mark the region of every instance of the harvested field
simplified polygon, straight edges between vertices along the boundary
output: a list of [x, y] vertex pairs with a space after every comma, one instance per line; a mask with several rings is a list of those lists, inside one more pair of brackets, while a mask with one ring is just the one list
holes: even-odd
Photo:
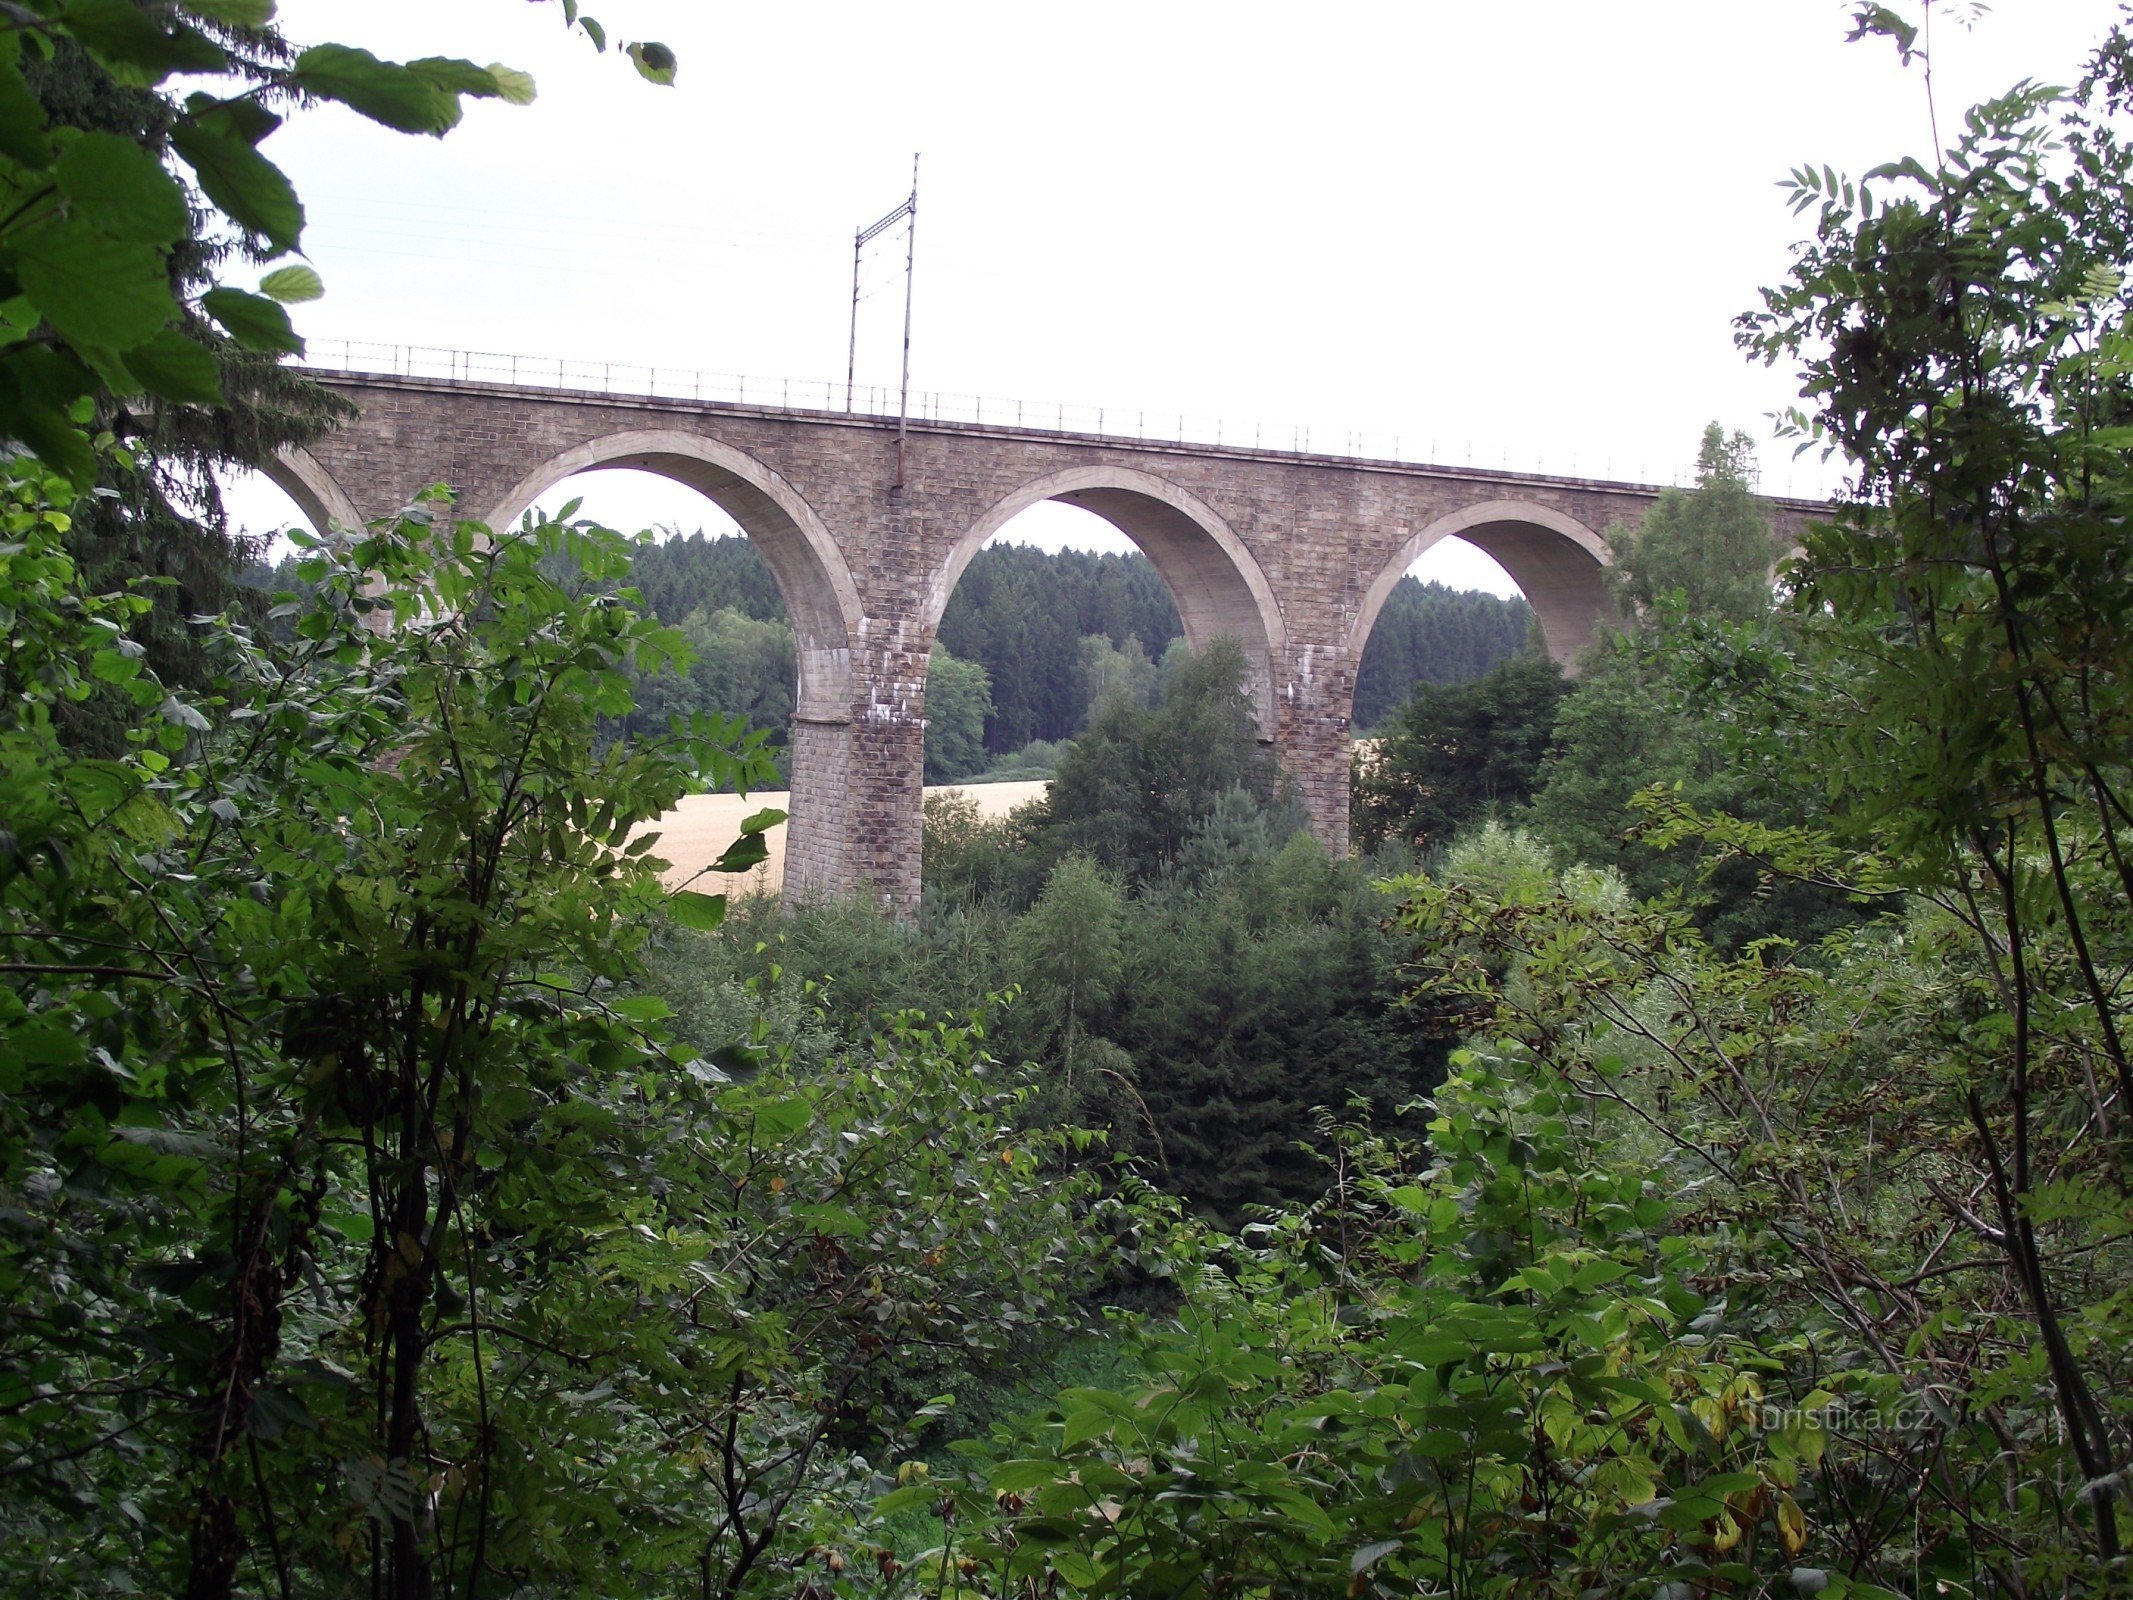
[[[663, 878], [670, 889], [683, 886], [734, 842], [742, 819], [765, 807], [784, 809], [790, 797], [784, 792], [758, 792], [745, 797], [728, 794], [706, 794], [687, 797], [655, 825], [661, 839], [653, 853], [670, 864]], [[739, 881], [712, 878], [690, 885], [705, 892], [738, 894], [776, 892], [781, 885], [786, 825], [782, 823], [768, 832], [769, 858]], [[975, 798], [984, 816], [1000, 816], [1042, 795], [1049, 785], [1041, 781], [967, 785], [928, 789], [926, 793], [961, 792]]]

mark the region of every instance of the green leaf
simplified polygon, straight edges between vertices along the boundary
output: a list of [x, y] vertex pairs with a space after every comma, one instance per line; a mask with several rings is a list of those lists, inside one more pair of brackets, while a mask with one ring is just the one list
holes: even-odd
[[256, 28], [263, 27], [273, 20], [276, 12], [276, 0], [184, 0], [185, 9], [196, 15], [232, 26]]
[[1063, 1422], [1061, 1447], [1069, 1450], [1079, 1444], [1101, 1436], [1111, 1430], [1113, 1419], [1103, 1411], [1093, 1408], [1082, 1408], [1069, 1413]]
[[38, 392], [48, 370], [63, 366], [80, 375], [73, 394], [87, 394], [96, 386], [88, 369], [65, 352], [42, 348], [10, 352], [0, 362], [0, 434], [20, 439], [45, 466], [64, 475], [78, 490], [94, 480], [97, 458], [84, 431], [69, 419], [65, 401]]
[[219, 368], [211, 352], [174, 328], [167, 328], [145, 343], [125, 349], [123, 356], [125, 363], [148, 391], [169, 400], [211, 405], [224, 402]]
[[627, 44], [626, 52], [642, 76], [649, 81], [664, 86], [671, 86], [675, 81], [678, 64], [674, 51], [662, 44], [648, 41]]
[[168, 322], [176, 309], [162, 253], [146, 243], [109, 240], [84, 221], [72, 220], [50, 223], [27, 232], [17, 242], [23, 291], [54, 328], [71, 342], [126, 348], [146, 340]]
[[689, 890], [676, 890], [666, 897], [666, 906], [669, 914], [678, 925], [697, 931], [707, 932], [714, 931], [724, 923], [727, 905], [725, 895], [711, 895]]
[[509, 104], [521, 106], [533, 104], [538, 96], [535, 81], [529, 73], [493, 62], [488, 70], [496, 82], [496, 96]]
[[778, 808], [763, 808], [751, 814], [739, 824], [742, 836], [760, 834], [787, 820], [788, 813]]
[[429, 73], [410, 65], [383, 61], [365, 49], [329, 42], [306, 49], [298, 56], [290, 75], [296, 85], [323, 98], [334, 100], [385, 126], [408, 133], [443, 134], [461, 119], [459, 95], [436, 80], [445, 73], [437, 63]]
[[244, 139], [213, 124], [180, 124], [172, 133], [172, 144], [192, 169], [202, 192], [237, 224], [260, 235], [278, 252], [295, 248], [304, 226], [304, 211], [286, 175]]
[[130, 0], [68, 0], [55, 19], [101, 63], [117, 83], [133, 87], [152, 87], [175, 72], [216, 73], [228, 67], [228, 57], [210, 39], [180, 21], [167, 30], [158, 26], [146, 9]]
[[320, 298], [325, 290], [319, 274], [310, 265], [295, 263], [267, 272], [260, 280], [260, 292], [272, 299], [286, 304], [307, 302]]
[[408, 69], [441, 90], [454, 95], [469, 95], [479, 98], [497, 98], [520, 104], [532, 103], [533, 81], [529, 74], [498, 66], [482, 66], [461, 58], [430, 57], [413, 60], [406, 64]]
[[293, 329], [286, 311], [272, 300], [233, 289], [218, 287], [201, 296], [201, 307], [246, 349], [303, 355], [304, 343]]
[[761, 833], [745, 833], [711, 865], [711, 870], [727, 874], [747, 872], [768, 858], [768, 845]]
[[865, 1236], [868, 1227], [863, 1219], [847, 1207], [827, 1204], [795, 1204], [791, 1209], [792, 1216], [821, 1234], [839, 1237], [859, 1238]]
[[811, 1102], [804, 1097], [795, 1096], [756, 1104], [751, 1107], [753, 1120], [758, 1130], [773, 1140], [786, 1139], [808, 1127], [814, 1119], [814, 1109]]
[[1003, 1462], [993, 1470], [988, 1479], [989, 1485], [995, 1492], [1020, 1493], [1056, 1482], [1064, 1474], [1062, 1464], [1055, 1461], [1032, 1459], [1017, 1459]]
[[665, 1000], [655, 995], [629, 996], [612, 1003], [612, 1010], [629, 1020], [637, 1022], [649, 1022], [661, 1020], [675, 1015], [672, 1008]]
[[1106, 1570], [1086, 1554], [1073, 1549], [1060, 1549], [1050, 1553], [1049, 1560], [1052, 1569], [1066, 1584], [1078, 1590], [1086, 1590], [1096, 1587], [1106, 1577]]
[[30, 89], [13, 59], [0, 58], [0, 152], [28, 167], [42, 167], [51, 160], [50, 147], [43, 131], [46, 120], [44, 109]]
[[885, 1517], [892, 1516], [927, 1505], [940, 1498], [940, 1489], [930, 1482], [914, 1482], [892, 1490], [877, 1499], [874, 1504], [876, 1514]]
[[183, 192], [167, 171], [133, 140], [110, 133], [90, 130], [68, 143], [55, 164], [55, 178], [74, 215], [88, 218], [110, 237], [159, 245], [171, 245], [185, 236], [190, 220]]

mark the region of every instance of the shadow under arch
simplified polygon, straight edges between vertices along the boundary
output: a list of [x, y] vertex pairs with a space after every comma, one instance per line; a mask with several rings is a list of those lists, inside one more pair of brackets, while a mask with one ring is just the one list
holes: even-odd
[[1525, 501], [1495, 500], [1473, 504], [1439, 518], [1407, 540], [1365, 591], [1347, 642], [1350, 662], [1359, 662], [1377, 618], [1396, 584], [1416, 560], [1439, 541], [1456, 535], [1493, 558], [1517, 584], [1538, 618], [1550, 657], [1569, 673], [1603, 622], [1616, 621], [1618, 614], [1604, 577], [1613, 557], [1604, 540], [1584, 523], [1554, 508]]
[[1176, 606], [1189, 647], [1197, 652], [1219, 635], [1234, 635], [1243, 646], [1251, 679], [1247, 686], [1262, 740], [1271, 740], [1275, 734], [1274, 669], [1283, 658], [1287, 636], [1281, 610], [1255, 558], [1219, 514], [1197, 497], [1169, 481], [1125, 467], [1093, 466], [1064, 470], [1024, 485], [997, 503], [964, 532], [930, 581], [922, 623], [928, 638], [935, 634], [953, 591], [976, 552], [1018, 514], [1043, 501], [1058, 500], [1098, 515], [1136, 543], [1155, 567]]
[[798, 675], [792, 730], [786, 894], [805, 900], [849, 888], [849, 793], [852, 771], [852, 641], [861, 634], [862, 608], [845, 558], [822, 519], [793, 486], [759, 460], [713, 439], [677, 430], [630, 430], [584, 440], [541, 463], [503, 493], [485, 518], [491, 529], [509, 527], [545, 490], [578, 473], [606, 467], [648, 471], [694, 489], [730, 515], [761, 552], [775, 580], [795, 635]]
[[352, 534], [361, 534], [366, 524], [351, 499], [318, 459], [299, 447], [287, 445], [257, 464], [259, 473], [290, 496], [318, 534], [325, 537], [337, 530]]

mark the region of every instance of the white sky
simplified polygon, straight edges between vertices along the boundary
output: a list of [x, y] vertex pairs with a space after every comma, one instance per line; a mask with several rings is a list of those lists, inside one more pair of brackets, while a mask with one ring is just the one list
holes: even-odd
[[[1731, 320], [1781, 275], [1807, 220], [1790, 217], [1774, 184], [1803, 160], [1854, 172], [1929, 146], [1922, 83], [1882, 40], [1846, 47], [1843, 0], [1528, 0], [1524, 3], [1284, 4], [1085, 0], [1070, 7], [946, 3], [726, 5], [704, 0], [585, 0], [616, 39], [659, 38], [680, 52], [679, 85], [660, 90], [562, 30], [557, 7], [490, 0], [283, 0], [284, 28], [297, 43], [333, 38], [397, 56], [456, 54], [530, 69], [541, 87], [533, 108], [481, 104], [443, 141], [396, 136], [334, 108], [298, 114], [266, 147], [293, 176], [311, 217], [305, 245], [329, 292], [297, 316], [306, 335], [810, 378], [843, 374], [853, 229], [897, 205], [923, 151], [913, 387], [1207, 415], [1435, 440], [1435, 459], [1661, 481], [1681, 473], [1708, 419], [1769, 437], [1768, 414], [1794, 398], [1788, 374], [1748, 365], [1732, 347]], [[2022, 77], [2069, 83], [2116, 10], [2101, 0], [2003, 0], [1971, 30], [1936, 28], [1936, 86], [1943, 123]], [[627, 526], [724, 520], [687, 490], [612, 472], [578, 481], [590, 514]], [[860, 382], [894, 383], [901, 304], [893, 246], [874, 269], [861, 323]], [[1086, 544], [1087, 514], [1048, 506], [1014, 525], [1015, 535]], [[1486, 558], [1446, 551], [1424, 575], [1509, 592]], [[1828, 480], [1776, 447], [1765, 453], [1764, 488], [1812, 493]], [[245, 485], [235, 509], [254, 528], [290, 517], [278, 491]]]

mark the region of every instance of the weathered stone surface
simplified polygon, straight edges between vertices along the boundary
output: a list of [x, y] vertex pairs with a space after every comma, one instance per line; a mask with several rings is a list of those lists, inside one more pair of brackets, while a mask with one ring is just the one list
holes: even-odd
[[[1455, 534], [1491, 554], [1522, 587], [1556, 659], [1569, 665], [1611, 609], [1602, 575], [1611, 525], [1637, 526], [1659, 491], [1645, 486], [1187, 444], [1168, 445], [1002, 427], [912, 422], [902, 487], [896, 485], [895, 422], [871, 417], [326, 372], [315, 376], [358, 406], [356, 419], [273, 473], [318, 525], [386, 516], [434, 482], [451, 484], [465, 513], [505, 526], [554, 483], [593, 466], [646, 468], [695, 487], [730, 513], [760, 546], [782, 590], [800, 651], [788, 885], [814, 896], [863, 888], [901, 909], [917, 900], [926, 661], [943, 610], [961, 572], [984, 541], [1030, 504], [1060, 498], [1107, 518], [1145, 549], [1168, 585], [1191, 643], [1230, 633], [1245, 642], [1261, 729], [1299, 785], [1315, 829], [1332, 849], [1346, 849], [1351, 705], [1357, 661], [1383, 601], [1406, 568], [1436, 541]], [[1779, 524], [1795, 528], [1811, 507], [1781, 505]]]

